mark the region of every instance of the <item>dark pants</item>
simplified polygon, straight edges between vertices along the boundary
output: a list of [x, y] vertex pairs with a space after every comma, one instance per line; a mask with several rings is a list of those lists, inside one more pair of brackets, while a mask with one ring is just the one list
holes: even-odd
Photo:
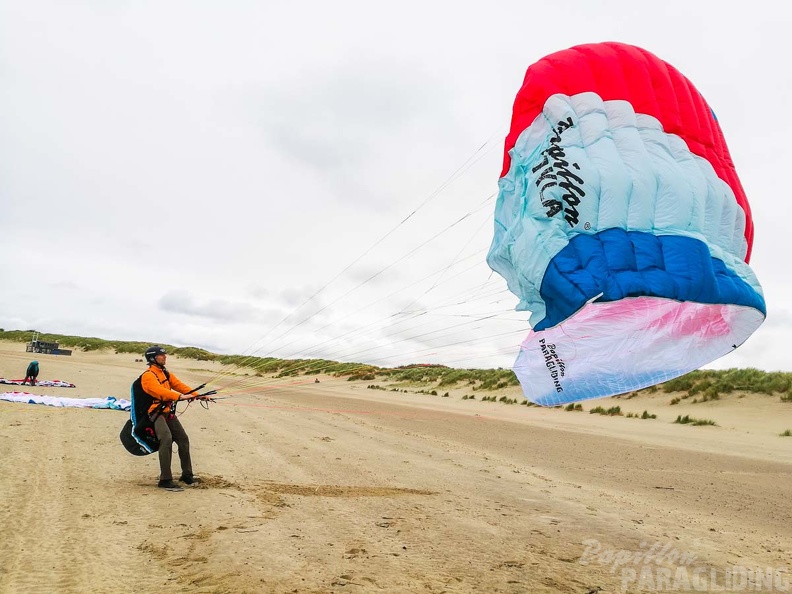
[[168, 420], [166, 414], [158, 416], [154, 424], [155, 433], [160, 443], [159, 450], [160, 480], [172, 480], [171, 464], [172, 458], [172, 442], [177, 443], [178, 451], [183, 476], [193, 476], [189, 447], [189, 439], [178, 418], [174, 415]]
[[37, 381], [36, 376], [27, 376], [24, 380], [22, 385], [24, 385], [29, 381], [31, 386], [35, 386]]

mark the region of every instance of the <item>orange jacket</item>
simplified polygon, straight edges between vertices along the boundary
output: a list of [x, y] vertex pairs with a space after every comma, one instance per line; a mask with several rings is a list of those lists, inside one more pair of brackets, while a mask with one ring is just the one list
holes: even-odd
[[156, 365], [151, 365], [148, 370], [141, 375], [141, 384], [144, 391], [154, 399], [154, 403], [149, 409], [149, 413], [155, 412], [158, 406], [164, 401], [172, 401], [172, 405], [175, 406], [175, 402], [180, 399], [180, 395], [189, 393], [193, 390], [181, 381], [173, 374], [169, 372], [169, 380], [162, 369]]

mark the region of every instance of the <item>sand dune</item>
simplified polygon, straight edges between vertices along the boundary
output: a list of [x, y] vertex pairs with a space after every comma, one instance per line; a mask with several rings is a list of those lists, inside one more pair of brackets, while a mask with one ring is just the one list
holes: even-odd
[[[235, 395], [204, 410], [192, 405], [180, 418], [191, 437], [195, 471], [206, 483], [178, 494], [155, 489], [158, 468], [154, 457], [135, 458], [122, 449], [117, 434], [127, 417], [119, 411], [68, 409], [0, 402], [0, 453], [4, 466], [0, 482], [0, 592], [195, 592], [204, 593], [277, 592], [618, 592], [669, 591], [686, 577], [733, 585], [757, 578], [746, 570], [763, 569], [759, 591], [784, 591], [792, 532], [792, 441], [778, 434], [792, 426], [792, 406], [767, 395], [730, 396], [716, 403], [668, 405], [668, 394], [607, 401], [627, 412], [651, 411], [657, 420], [628, 419], [459, 399], [464, 391], [452, 391], [450, 398], [366, 389], [366, 384], [322, 377], [320, 383], [266, 379], [266, 389]], [[75, 352], [72, 357], [39, 356], [42, 378], [75, 382], [76, 389], [34, 388], [35, 393], [78, 397], [127, 396], [130, 383], [143, 368], [131, 355]], [[20, 378], [30, 357], [19, 343], [0, 343], [0, 376]], [[173, 359], [168, 368], [194, 385], [218, 370], [212, 364]], [[718, 427], [693, 427], [671, 423], [679, 413], [714, 419]], [[636, 558], [652, 548], [655, 558]]]

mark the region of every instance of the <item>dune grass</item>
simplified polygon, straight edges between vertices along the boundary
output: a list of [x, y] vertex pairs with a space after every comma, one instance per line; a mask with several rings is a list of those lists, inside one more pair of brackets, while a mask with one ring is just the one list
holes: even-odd
[[620, 406], [611, 407], [607, 409], [601, 406], [597, 406], [589, 411], [590, 414], [597, 414], [611, 416], [621, 416], [622, 414]]
[[717, 426], [716, 422], [710, 419], [699, 419], [692, 417], [688, 415], [682, 416], [680, 414], [674, 422], [674, 423], [681, 424], [690, 424], [694, 426]]
[[[201, 361], [210, 361], [250, 369], [258, 376], [286, 377], [325, 374], [350, 380], [384, 381], [404, 387], [417, 386], [437, 389], [442, 388], [463, 387], [478, 391], [495, 391], [519, 386], [519, 382], [511, 369], [462, 369], [433, 364], [418, 363], [391, 368], [380, 367], [358, 362], [343, 362], [320, 359], [285, 359], [213, 353], [196, 347], [177, 347], [155, 340], [148, 342], [122, 341], [39, 332], [39, 340], [58, 343], [63, 347], [87, 351], [110, 350], [115, 352], [141, 355], [150, 344], [160, 344], [173, 354], [183, 358]], [[670, 402], [676, 404], [685, 399], [693, 398], [692, 403], [705, 402], [719, 399], [723, 395], [741, 391], [780, 396], [781, 401], [792, 403], [792, 372], [766, 372], [751, 368], [722, 370], [698, 370], [662, 384], [631, 393], [625, 397], [631, 398], [644, 393], [650, 394], [661, 390], [667, 393], [685, 393]], [[25, 343], [33, 339], [34, 330], [0, 330], [0, 339]]]
[[651, 419], [656, 419], [658, 415], [649, 413], [647, 410], [644, 410], [642, 414], [632, 413], [627, 413], [625, 418], [639, 418], [644, 420]]
[[[734, 368], [726, 370], [697, 370], [664, 383], [659, 386], [665, 393], [680, 392], [686, 392], [682, 399], [693, 398], [692, 403], [697, 403], [717, 400], [723, 395], [741, 391], [770, 395], [779, 394], [782, 401], [792, 402], [792, 373], [786, 372], [767, 372], [752, 368], [738, 369]], [[677, 404], [680, 400], [675, 398], [670, 404]]]

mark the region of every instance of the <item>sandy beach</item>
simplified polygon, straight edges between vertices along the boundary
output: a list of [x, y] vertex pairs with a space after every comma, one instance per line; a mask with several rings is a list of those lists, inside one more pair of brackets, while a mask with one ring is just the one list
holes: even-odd
[[[673, 396], [661, 392], [584, 404], [585, 413], [461, 399], [470, 389], [451, 390], [449, 397], [366, 388], [368, 383], [313, 376], [286, 379], [256, 378], [258, 384], [203, 409], [193, 404], [179, 417], [190, 436], [194, 468], [205, 483], [178, 493], [157, 490], [157, 457], [133, 457], [122, 448], [117, 436], [128, 415], [120, 411], [75, 409], [0, 402], [0, 593], [87, 593], [180, 592], [211, 593], [524, 592], [792, 591], [792, 438], [778, 435], [792, 426], [792, 406], [776, 396], [735, 393], [715, 402], [668, 404]], [[134, 355], [75, 351], [71, 358], [29, 354], [21, 343], [0, 342], [0, 377], [20, 379], [32, 357], [41, 361], [41, 378], [73, 382], [77, 388], [24, 388], [31, 393], [80, 398], [112, 396], [128, 399], [130, 384], [145, 367]], [[168, 368], [191, 386], [212, 378], [222, 369], [212, 363], [170, 358]], [[595, 405], [620, 406], [624, 413], [656, 413], [656, 420], [588, 414]], [[673, 424], [675, 417], [687, 414], [716, 421], [717, 427]], [[515, 388], [491, 393], [517, 397]], [[0, 384], [0, 393], [21, 389]]]

